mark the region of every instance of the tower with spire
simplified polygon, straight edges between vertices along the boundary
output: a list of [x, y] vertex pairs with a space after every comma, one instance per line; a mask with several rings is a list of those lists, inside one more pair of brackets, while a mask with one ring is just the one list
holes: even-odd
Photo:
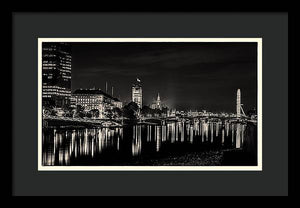
[[156, 103], [156, 108], [161, 110], [162, 106], [161, 108], [161, 102], [159, 93], [158, 92]]
[[158, 92], [156, 100], [154, 98], [153, 101], [150, 107], [153, 109], [160, 109], [161, 111], [162, 107], [160, 96]]

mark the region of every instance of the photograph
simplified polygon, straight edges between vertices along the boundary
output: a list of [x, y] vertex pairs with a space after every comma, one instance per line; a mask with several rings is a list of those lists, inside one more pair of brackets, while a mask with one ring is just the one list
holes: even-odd
[[237, 171], [262, 170], [262, 38], [38, 38], [38, 170], [102, 171], [161, 171], [202, 171]]
[[294, 13], [283, 10], [269, 12], [259, 9], [237, 11], [232, 6], [230, 10], [172, 11], [156, 10], [142, 11], [129, 11], [67, 10], [52, 11], [46, 6], [46, 10], [22, 12], [17, 10], [11, 14], [11, 34], [12, 102], [12, 132], [11, 147], [12, 165], [11, 196], [18, 196], [223, 196], [287, 196], [294, 195], [295, 162], [294, 157], [296, 145], [293, 133], [295, 129], [294, 82], [297, 77], [294, 73], [295, 25]]

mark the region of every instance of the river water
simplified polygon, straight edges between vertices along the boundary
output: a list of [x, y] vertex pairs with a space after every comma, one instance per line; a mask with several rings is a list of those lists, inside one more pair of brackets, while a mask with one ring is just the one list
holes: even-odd
[[43, 129], [42, 148], [42, 165], [47, 166], [53, 166], [70, 165], [74, 166], [97, 165], [154, 165], [148, 163], [153, 159], [158, 159], [173, 155], [183, 155], [188, 153], [215, 150], [242, 148], [244, 144], [246, 123], [236, 123], [225, 120], [214, 121], [196, 120], [192, 122], [183, 121], [179, 122], [174, 121], [168, 122], [164, 125], [143, 124], [112, 128], [65, 128], [49, 127]]

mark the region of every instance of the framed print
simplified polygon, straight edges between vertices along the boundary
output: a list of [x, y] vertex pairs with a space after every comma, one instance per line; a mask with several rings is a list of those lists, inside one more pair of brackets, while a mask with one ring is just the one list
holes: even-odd
[[13, 124], [12, 153], [12, 191], [14, 196], [177, 196], [286, 196], [289, 192], [289, 166], [290, 129], [288, 119], [288, 89], [290, 34], [288, 24], [291, 18], [287, 12], [181, 12], [133, 13], [85, 12], [13, 12], [12, 17]]

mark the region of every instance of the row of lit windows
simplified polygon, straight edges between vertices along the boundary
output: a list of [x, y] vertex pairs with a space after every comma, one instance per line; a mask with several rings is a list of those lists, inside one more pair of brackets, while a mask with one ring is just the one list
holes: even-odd
[[43, 88], [43, 93], [49, 93], [53, 94], [54, 93], [59, 93], [69, 95], [71, 95], [71, 93], [67, 91], [56, 90], [52, 89], [46, 89], [44, 90]]
[[56, 57], [56, 55], [54, 54], [43, 54], [43, 57]]
[[61, 56], [60, 59], [64, 59], [71, 60], [71, 57], [66, 55], [65, 56]]
[[44, 67], [43, 65], [43, 70], [47, 70], [46, 69], [48, 70], [57, 68], [55, 67]]
[[[66, 63], [71, 64], [71, 60], [67, 59], [60, 59], [59, 62], [62, 63]], [[61, 57], [60, 56], [60, 58], [61, 58]]]
[[51, 98], [53, 96], [49, 95], [46, 95], [44, 93], [42, 97], [45, 98]]
[[70, 66], [69, 67], [71, 66], [71, 62], [63, 61], [61, 61], [59, 62], [61, 66], [68, 66], [66, 67]]
[[71, 73], [71, 70], [61, 69], [59, 69], [60, 72], [69, 73]]
[[[62, 78], [69, 79], [71, 79], [71, 76], [68, 76], [62, 75]], [[64, 80], [67, 81], [69, 80]]]
[[43, 66], [56, 66], [55, 62], [54, 64], [50, 63], [49, 63], [43, 63]]
[[53, 92], [49, 92], [47, 93], [43, 93], [43, 96], [51, 96], [52, 95], [66, 97], [71, 97], [71, 95], [70, 94], [58, 93]]
[[71, 66], [62, 66], [62, 69], [66, 69], [71, 70]]
[[56, 51], [56, 49], [51, 47], [49, 48], [43, 48], [43, 51]]
[[47, 76], [52, 75], [54, 74], [50, 72], [48, 73], [43, 73], [43, 76]]
[[58, 92], [67, 94], [71, 94], [71, 91], [65, 90], [50, 89], [43, 89], [43, 92]]
[[47, 91], [43, 90], [43, 94], [53, 94], [58, 95], [71, 96], [71, 93], [64, 91], [57, 91], [45, 90]]
[[59, 50], [59, 52], [66, 55], [66, 57], [70, 57], [71, 59], [71, 56], [68, 56], [69, 53], [65, 51]]
[[77, 102], [86, 103], [100, 103], [100, 100], [88, 99], [77, 99]]
[[45, 64], [50, 63], [56, 63], [56, 60], [54, 59], [47, 59], [42, 61], [44, 62], [42, 63], [47, 63]]
[[60, 67], [64, 69], [71, 69], [71, 65], [61, 64], [60, 63]]
[[[51, 85], [46, 85], [42, 87], [44, 88], [55, 89], [68, 90], [67, 88], [54, 85], [55, 86]], [[44, 84], [45, 84], [45, 83], [44, 82]]]
[[47, 60], [43, 60], [43, 64], [46, 63], [56, 63], [56, 60], [52, 60], [46, 59]]
[[77, 97], [75, 98], [84, 99], [93, 99], [98, 98], [102, 99], [103, 97], [103, 95], [73, 95]]

